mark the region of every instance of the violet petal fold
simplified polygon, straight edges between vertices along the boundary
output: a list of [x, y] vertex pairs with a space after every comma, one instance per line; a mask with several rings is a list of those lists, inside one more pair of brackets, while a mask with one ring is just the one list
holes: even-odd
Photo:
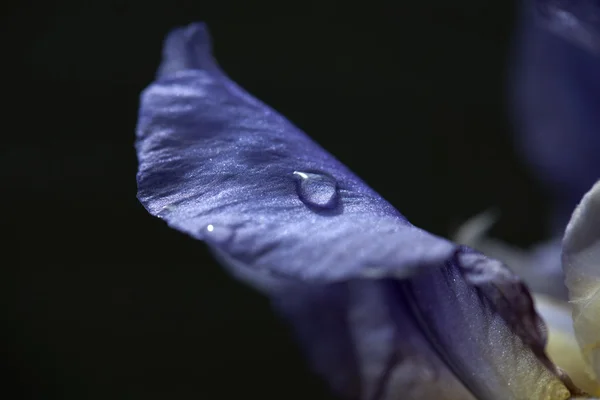
[[[545, 325], [534, 310], [533, 300], [524, 284], [498, 261], [490, 259], [479, 253], [464, 247], [449, 268], [439, 270], [427, 276], [419, 276], [405, 282], [415, 315], [419, 316], [421, 327], [446, 362], [478, 399], [567, 399], [570, 395], [564, 384], [555, 375], [560, 373], [545, 354], [546, 334]], [[579, 391], [564, 377], [573, 394]]]
[[388, 279], [361, 279], [327, 285], [298, 285], [283, 296], [274, 297], [275, 307], [290, 321], [314, 371], [327, 379], [334, 393], [343, 399], [358, 400], [396, 400], [401, 393], [402, 399], [411, 400], [433, 399], [446, 400], [472, 400], [476, 399], [447, 366], [423, 334], [414, 315], [403, 297], [400, 281]]
[[577, 202], [600, 176], [600, 79], [600, 0], [525, 0], [522, 7], [513, 80], [514, 109], [518, 144], [535, 171], [552, 192], [557, 208], [554, 224], [556, 233], [561, 235]]
[[348, 400], [437, 399], [443, 400], [498, 399], [510, 400], [565, 399], [571, 396], [544, 352], [545, 329], [534, 310], [529, 293], [519, 279], [500, 263], [412, 226], [405, 218], [335, 159], [277, 113], [249, 95], [224, 75], [211, 57], [209, 34], [201, 23], [174, 31], [166, 40], [163, 61], [157, 79], [142, 94], [136, 145], [139, 159], [138, 197], [150, 213], [164, 219], [170, 226], [206, 242], [233, 274], [269, 295], [277, 309], [290, 320], [315, 370], [327, 379], [337, 395]]

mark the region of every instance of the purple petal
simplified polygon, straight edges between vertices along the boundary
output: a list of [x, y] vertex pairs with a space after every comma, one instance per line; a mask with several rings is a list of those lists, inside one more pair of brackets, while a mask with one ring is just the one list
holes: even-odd
[[164, 219], [170, 226], [206, 241], [233, 264], [240, 265], [244, 276], [254, 275], [257, 284], [271, 276], [330, 281], [363, 274], [365, 268], [373, 267], [371, 273], [382, 274], [393, 270], [396, 275], [411, 275], [424, 265], [439, 265], [453, 253], [454, 245], [431, 235], [411, 225], [393, 208], [334, 158], [281, 116], [243, 91], [220, 71], [211, 56], [208, 35], [203, 25], [193, 25], [172, 33], [167, 39], [159, 79], [145, 90], [142, 96], [136, 146], [139, 159], [138, 198], [151, 213]]
[[277, 308], [290, 319], [316, 370], [328, 379], [337, 394], [347, 399], [390, 400], [399, 396], [408, 399], [541, 399], [549, 393], [569, 395], [543, 352], [545, 337], [543, 327], [534, 311], [526, 287], [502, 265], [410, 225], [404, 217], [319, 146], [281, 116], [243, 91], [220, 71], [211, 56], [208, 35], [203, 25], [197, 24], [173, 32], [165, 43], [164, 58], [157, 80], [143, 93], [137, 134], [139, 199], [150, 212], [162, 218], [171, 226], [207, 243], [233, 274], [269, 294]]
[[549, 186], [557, 203], [556, 230], [561, 234], [573, 209], [581, 197], [600, 176], [600, 64], [600, 2], [596, 0], [528, 0], [524, 3], [514, 79], [515, 113], [518, 133], [517, 139], [527, 159], [541, 179]]
[[569, 391], [557, 377], [559, 373], [544, 353], [545, 331], [543, 323], [534, 311], [532, 300], [523, 284], [499, 263], [465, 248], [460, 250], [444, 268], [406, 280], [386, 279], [361, 279], [325, 286], [302, 286], [276, 298], [275, 303], [292, 322], [315, 370], [325, 376], [339, 395], [347, 399], [396, 399], [401, 392], [403, 399], [503, 399], [507, 400], [564, 399], [570, 397]]
[[285, 295], [275, 297], [275, 305], [293, 324], [298, 338], [306, 352], [314, 370], [327, 379], [333, 390], [340, 398], [356, 400], [361, 399], [394, 400], [401, 393], [403, 399], [410, 400], [426, 399], [451, 400], [469, 400], [475, 398], [448, 368], [421, 332], [413, 315], [402, 295], [402, 291], [397, 282], [388, 279], [380, 280], [365, 279], [319, 286], [299, 286]]
[[556, 377], [560, 373], [544, 353], [546, 337], [544, 324], [534, 310], [532, 299], [523, 283], [499, 262], [487, 258], [481, 254], [465, 248], [457, 256], [451, 268], [439, 270], [428, 276], [420, 276], [407, 281], [408, 292], [412, 298], [413, 307], [420, 316], [421, 325], [431, 342], [436, 344], [445, 361], [479, 399], [528, 399], [567, 398], [569, 392]]

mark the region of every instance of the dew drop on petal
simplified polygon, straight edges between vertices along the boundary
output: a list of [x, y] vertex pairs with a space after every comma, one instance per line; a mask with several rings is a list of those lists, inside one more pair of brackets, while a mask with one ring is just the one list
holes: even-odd
[[337, 182], [331, 177], [324, 174], [298, 171], [294, 171], [294, 175], [297, 181], [296, 186], [297, 192], [300, 200], [308, 206], [324, 209], [331, 209], [337, 206], [339, 199]]

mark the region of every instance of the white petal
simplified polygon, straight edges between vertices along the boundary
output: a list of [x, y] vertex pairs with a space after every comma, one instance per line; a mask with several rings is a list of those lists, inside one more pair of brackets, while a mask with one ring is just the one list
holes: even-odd
[[585, 361], [591, 368], [589, 372], [597, 378], [600, 378], [600, 180], [594, 186], [584, 197], [575, 210], [567, 227], [563, 241], [563, 250], [562, 261], [566, 278], [565, 282], [569, 291], [569, 298], [573, 308], [573, 317], [575, 334], [578, 342], [583, 352]]

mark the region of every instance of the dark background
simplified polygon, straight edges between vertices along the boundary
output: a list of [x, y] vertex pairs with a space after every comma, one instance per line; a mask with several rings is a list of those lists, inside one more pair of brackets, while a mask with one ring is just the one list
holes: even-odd
[[399, 209], [416, 225], [445, 236], [470, 216], [495, 206], [503, 215], [493, 234], [525, 247], [543, 236], [544, 197], [513, 149], [506, 99], [506, 76], [516, 11], [512, 1], [483, 1], [363, 2], [355, 9], [346, 2], [278, 2], [278, 7], [263, 1], [66, 1], [26, 2], [4, 7], [2, 25], [3, 110], [0, 156], [3, 247], [0, 357], [6, 398], [51, 399], [225, 399], [247, 397], [270, 399], [325, 399], [326, 387], [309, 373], [284, 324], [270, 311], [267, 300], [229, 278], [210, 256], [204, 245], [168, 228], [163, 222], [150, 216], [136, 200], [134, 136], [139, 92], [151, 81], [159, 61], [162, 37], [173, 27], [204, 19], [213, 33], [216, 56], [227, 73], [249, 91], [285, 115], [346, 164]]

